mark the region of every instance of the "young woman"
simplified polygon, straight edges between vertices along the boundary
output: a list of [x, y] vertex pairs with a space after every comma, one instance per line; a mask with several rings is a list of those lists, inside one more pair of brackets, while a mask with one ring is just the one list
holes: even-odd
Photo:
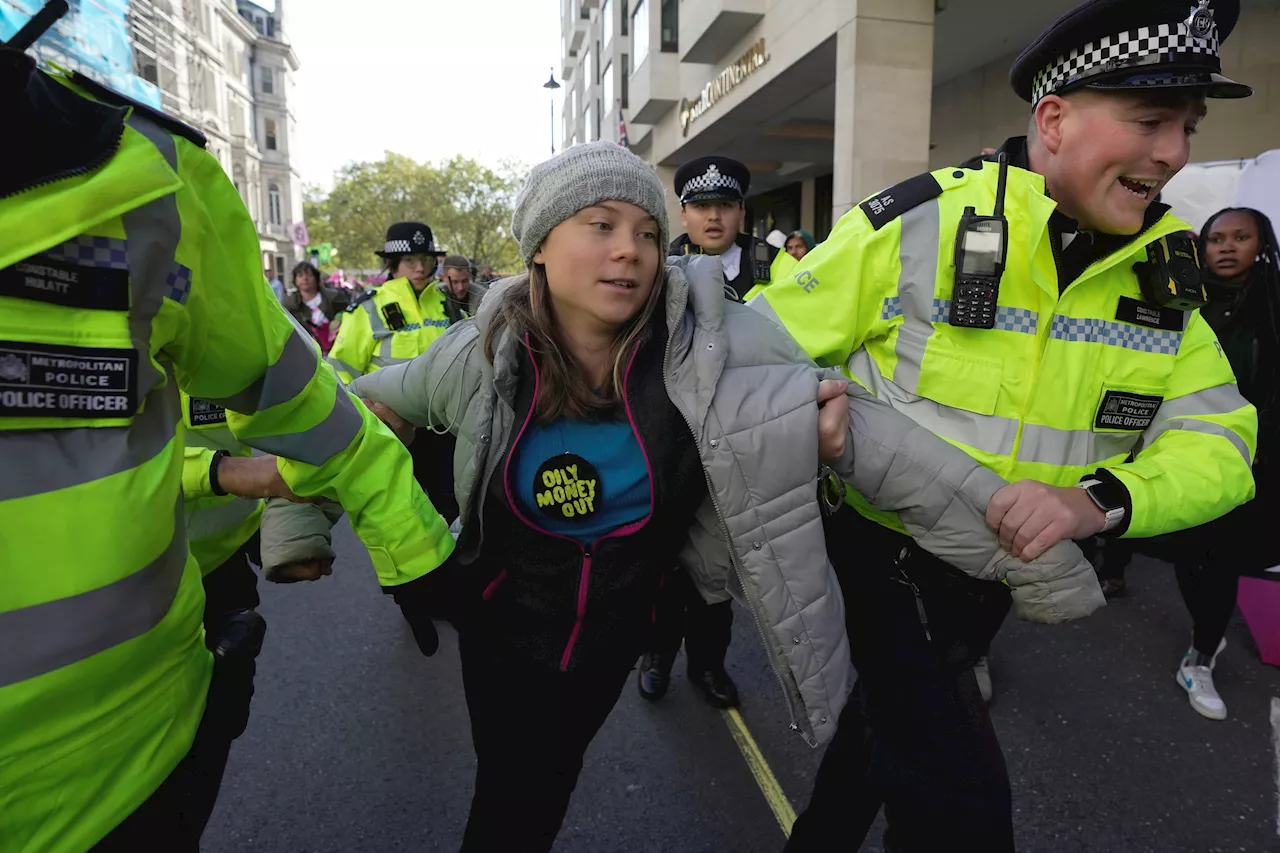
[[1180, 589], [1194, 624], [1192, 645], [1182, 659], [1177, 678], [1188, 694], [1192, 708], [1209, 719], [1224, 720], [1228, 711], [1213, 682], [1214, 663], [1225, 646], [1224, 634], [1236, 603], [1239, 574], [1259, 572], [1280, 562], [1280, 553], [1267, 533], [1275, 524], [1280, 478], [1273, 449], [1280, 438], [1280, 315], [1280, 253], [1272, 224], [1264, 214], [1252, 209], [1229, 208], [1212, 216], [1201, 230], [1200, 253], [1210, 303], [1201, 311], [1218, 336], [1219, 342], [1235, 373], [1241, 394], [1258, 408], [1259, 430], [1254, 466], [1256, 498], [1222, 518], [1179, 535], [1175, 566]]
[[[899, 511], [924, 544], [970, 573], [1009, 578], [1028, 618], [1054, 622], [1086, 614], [1103, 601], [1089, 565], [1068, 542], [1029, 566], [1000, 553], [982, 510], [1003, 481], [945, 443], [803, 357], [791, 339], [767, 317], [724, 298], [720, 259], [694, 255], [663, 262], [668, 231], [663, 188], [652, 168], [619, 145], [602, 142], [574, 147], [535, 168], [517, 199], [512, 225], [529, 273], [494, 285], [474, 319], [456, 325], [420, 358], [356, 380], [351, 387], [404, 436], [416, 425], [443, 424], [459, 438], [454, 464], [462, 525], [455, 558], [462, 575], [461, 659], [479, 771], [462, 851], [547, 851], [559, 830], [588, 745], [610, 712], [647, 642], [655, 600], [673, 566], [682, 566], [707, 601], [725, 601], [731, 589], [752, 615], [789, 702], [794, 728], [813, 745], [830, 736], [849, 687], [849, 661], [841, 596], [826, 558], [819, 503], [819, 456], [885, 510]], [[435, 651], [434, 629], [425, 614], [432, 591], [428, 577], [393, 591], [424, 652]]]
[[336, 337], [339, 323], [336, 319], [349, 305], [350, 297], [345, 291], [321, 285], [319, 270], [309, 262], [301, 262], [294, 267], [292, 274], [293, 287], [288, 290], [282, 304], [318, 342], [324, 354], [329, 352]]

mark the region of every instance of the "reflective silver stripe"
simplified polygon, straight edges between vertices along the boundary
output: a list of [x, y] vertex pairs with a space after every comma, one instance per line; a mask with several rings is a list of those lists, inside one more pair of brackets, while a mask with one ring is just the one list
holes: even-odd
[[380, 369], [398, 364], [405, 363], [412, 360], [408, 358], [374, 356], [370, 364]]
[[372, 335], [377, 345], [377, 349], [371, 359], [371, 363], [386, 366], [377, 360], [390, 358], [392, 343], [394, 334], [385, 324], [375, 300], [371, 299], [362, 304], [369, 315]]
[[318, 358], [312, 339], [297, 326], [296, 320], [290, 316], [295, 329], [287, 339], [280, 355], [261, 375], [242, 391], [225, 398], [210, 399], [210, 401], [239, 414], [251, 415], [296, 398], [307, 387], [315, 373]]
[[109, 585], [80, 594], [0, 614], [0, 647], [5, 651], [0, 657], [0, 688], [36, 677], [78, 662], [140, 636], [157, 626], [170, 611], [180, 584], [188, 551], [183, 524], [182, 504], [180, 498], [176, 505], [173, 536], [167, 548], [146, 567]]
[[[1246, 442], [1241, 436], [1229, 428], [1207, 421], [1192, 419], [1181, 419], [1176, 421], [1178, 430], [1218, 436], [1225, 438], [1230, 441], [1242, 457], [1246, 465], [1252, 466], [1253, 461]], [[1166, 429], [1162, 433], [1170, 430]]]
[[1249, 403], [1240, 393], [1236, 383], [1227, 383], [1165, 401], [1161, 404], [1156, 418], [1146, 432], [1159, 431], [1161, 424], [1176, 418], [1228, 414], [1245, 407]]
[[1208, 415], [1220, 415], [1232, 413], [1248, 405], [1248, 401], [1241, 395], [1235, 382], [1216, 386], [1166, 401], [1162, 404], [1154, 421], [1142, 435], [1142, 447], [1149, 447], [1163, 434], [1171, 430], [1186, 430], [1225, 437], [1232, 442], [1248, 464], [1253, 465], [1246, 440], [1230, 428], [1199, 419]]
[[1137, 449], [1141, 436], [1137, 433], [1095, 432], [1091, 430], [1063, 430], [1041, 425], [1025, 424], [1023, 430], [1023, 435], [1017, 458], [1019, 462], [1041, 463], [1062, 466], [1087, 466], [1120, 456], [1125, 456]]
[[917, 391], [920, 377], [920, 362], [928, 339], [933, 333], [932, 312], [938, 265], [940, 208], [936, 198], [907, 211], [901, 216], [900, 271], [897, 292], [904, 318], [899, 328], [896, 347], [898, 362], [892, 379], [901, 389], [913, 394]]
[[[363, 372], [346, 362], [328, 355], [325, 359], [334, 369], [350, 376], [353, 381], [364, 373]], [[339, 379], [341, 382], [341, 375]]]
[[[138, 388], [153, 388], [164, 379], [153, 363], [151, 356], [151, 335], [153, 323], [168, 290], [168, 277], [177, 267], [176, 252], [181, 236], [182, 225], [174, 193], [170, 193], [124, 213], [121, 218], [126, 235], [126, 255], [130, 273], [131, 303], [129, 313], [129, 328], [134, 347], [139, 353]], [[154, 123], [135, 112], [127, 123], [157, 148], [171, 168], [177, 170], [176, 145], [171, 135]]]
[[185, 514], [185, 520], [188, 540], [195, 541], [234, 530], [252, 516], [257, 510], [262, 502], [255, 500], [234, 499], [220, 504], [187, 510]]
[[159, 455], [174, 440], [176, 425], [181, 417], [177, 388], [172, 381], [164, 387], [153, 391], [146, 398], [143, 410], [127, 427], [114, 427], [0, 431], [0, 455], [4, 460], [4, 475], [0, 477], [0, 501], [17, 499], [82, 485], [138, 467]]
[[314, 466], [322, 466], [335, 455], [345, 450], [355, 439], [363, 425], [363, 419], [343, 385], [339, 384], [336, 389], [335, 403], [329, 414], [317, 425], [301, 432], [256, 438], [244, 441], [258, 450]]
[[883, 376], [865, 348], [861, 348], [849, 358], [848, 366], [850, 373], [878, 398], [889, 403], [893, 408], [936, 435], [992, 455], [1012, 456], [1017, 435], [1018, 420], [979, 414], [941, 404], [907, 391]]

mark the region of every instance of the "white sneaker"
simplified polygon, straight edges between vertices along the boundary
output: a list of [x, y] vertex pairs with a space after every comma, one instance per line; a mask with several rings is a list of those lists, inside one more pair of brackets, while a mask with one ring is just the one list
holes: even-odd
[[993, 685], [990, 673], [988, 657], [984, 656], [977, 661], [973, 667], [973, 672], [981, 695], [984, 702], [988, 704], [992, 701], [993, 693]]
[[1212, 658], [1199, 653], [1193, 647], [1184, 655], [1176, 677], [1180, 685], [1187, 691], [1192, 708], [1206, 718], [1214, 720], [1224, 720], [1227, 716], [1227, 710], [1215, 687], [1213, 680], [1213, 671], [1217, 657], [1225, 647], [1225, 639], [1220, 642], [1217, 650]]

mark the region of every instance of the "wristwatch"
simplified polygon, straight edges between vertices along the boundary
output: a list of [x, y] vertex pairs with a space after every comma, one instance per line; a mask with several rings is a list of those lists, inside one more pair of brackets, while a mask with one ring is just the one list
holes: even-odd
[[1105, 524], [1100, 532], [1104, 533], [1113, 530], [1125, 521], [1126, 511], [1124, 504], [1117, 504], [1106, 493], [1106, 487], [1102, 480], [1090, 478], [1077, 483], [1077, 487], [1085, 490], [1093, 502], [1105, 515]]
[[209, 470], [209, 478], [210, 488], [213, 494], [220, 497], [229, 494], [223, 490], [219, 481], [218, 472], [219, 465], [222, 460], [230, 455], [229, 451], [222, 449], [215, 451], [211, 459]]

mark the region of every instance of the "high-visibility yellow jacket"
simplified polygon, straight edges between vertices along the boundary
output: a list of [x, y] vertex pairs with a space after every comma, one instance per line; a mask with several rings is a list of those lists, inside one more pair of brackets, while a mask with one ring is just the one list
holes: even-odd
[[[1257, 413], [1238, 393], [1231, 367], [1199, 311], [1176, 316], [1176, 329], [1133, 323], [1134, 303], [1143, 299], [1133, 265], [1146, 259], [1146, 244], [1189, 227], [1168, 213], [1138, 238], [1090, 266], [1061, 293], [1047, 223], [1057, 204], [1046, 195], [1043, 176], [1022, 169], [1009, 168], [1006, 215], [1010, 228], [1007, 264], [999, 292], [996, 329], [957, 328], [949, 324], [957, 227], [966, 206], [988, 215], [994, 208], [998, 166], [987, 162], [981, 170], [947, 168], [931, 173], [941, 192], [911, 207], [912, 188], [882, 194], [843, 215], [829, 239], [804, 257], [789, 281], [774, 284], [752, 305], [776, 317], [815, 360], [845, 367], [846, 375], [1009, 480], [1032, 479], [1066, 487], [1097, 471], [1110, 472], [1127, 489], [1132, 505], [1125, 537], [1146, 537], [1201, 524], [1252, 498], [1251, 462], [1256, 443]], [[896, 520], [850, 498], [863, 514], [899, 530]]]
[[[445, 308], [447, 297], [433, 281], [417, 295], [407, 277], [384, 282], [371, 297], [353, 305], [346, 313], [328, 359], [343, 380], [349, 383], [359, 376], [390, 365], [405, 362], [423, 353], [450, 325]], [[400, 317], [387, 308], [394, 305], [399, 307]]]
[[227, 413], [224, 407], [181, 393], [180, 397], [184, 429], [184, 459], [182, 477], [186, 530], [190, 549], [203, 575], [207, 575], [222, 565], [251, 539], [260, 526], [263, 513], [263, 501], [241, 499], [231, 495], [215, 496], [210, 483], [210, 465], [217, 450], [225, 450], [233, 456], [250, 457], [252, 449], [238, 440], [227, 425]]
[[341, 388], [311, 341], [284, 314], [262, 276], [257, 231], [231, 181], [196, 133], [99, 90], [33, 70], [24, 96], [59, 122], [23, 128], [29, 134], [72, 133], [73, 168], [55, 167], [0, 199], [0, 650], [0, 847], [7, 853], [83, 853], [147, 799], [188, 751], [203, 710], [213, 662], [203, 638], [201, 575], [185, 537], [182, 492], [183, 449], [179, 389], [228, 408], [228, 425], [239, 440], [281, 457], [280, 473], [295, 493], [339, 499], [370, 550], [381, 585], [403, 584], [436, 568], [452, 550], [453, 539], [413, 478], [409, 455], [390, 431]]

